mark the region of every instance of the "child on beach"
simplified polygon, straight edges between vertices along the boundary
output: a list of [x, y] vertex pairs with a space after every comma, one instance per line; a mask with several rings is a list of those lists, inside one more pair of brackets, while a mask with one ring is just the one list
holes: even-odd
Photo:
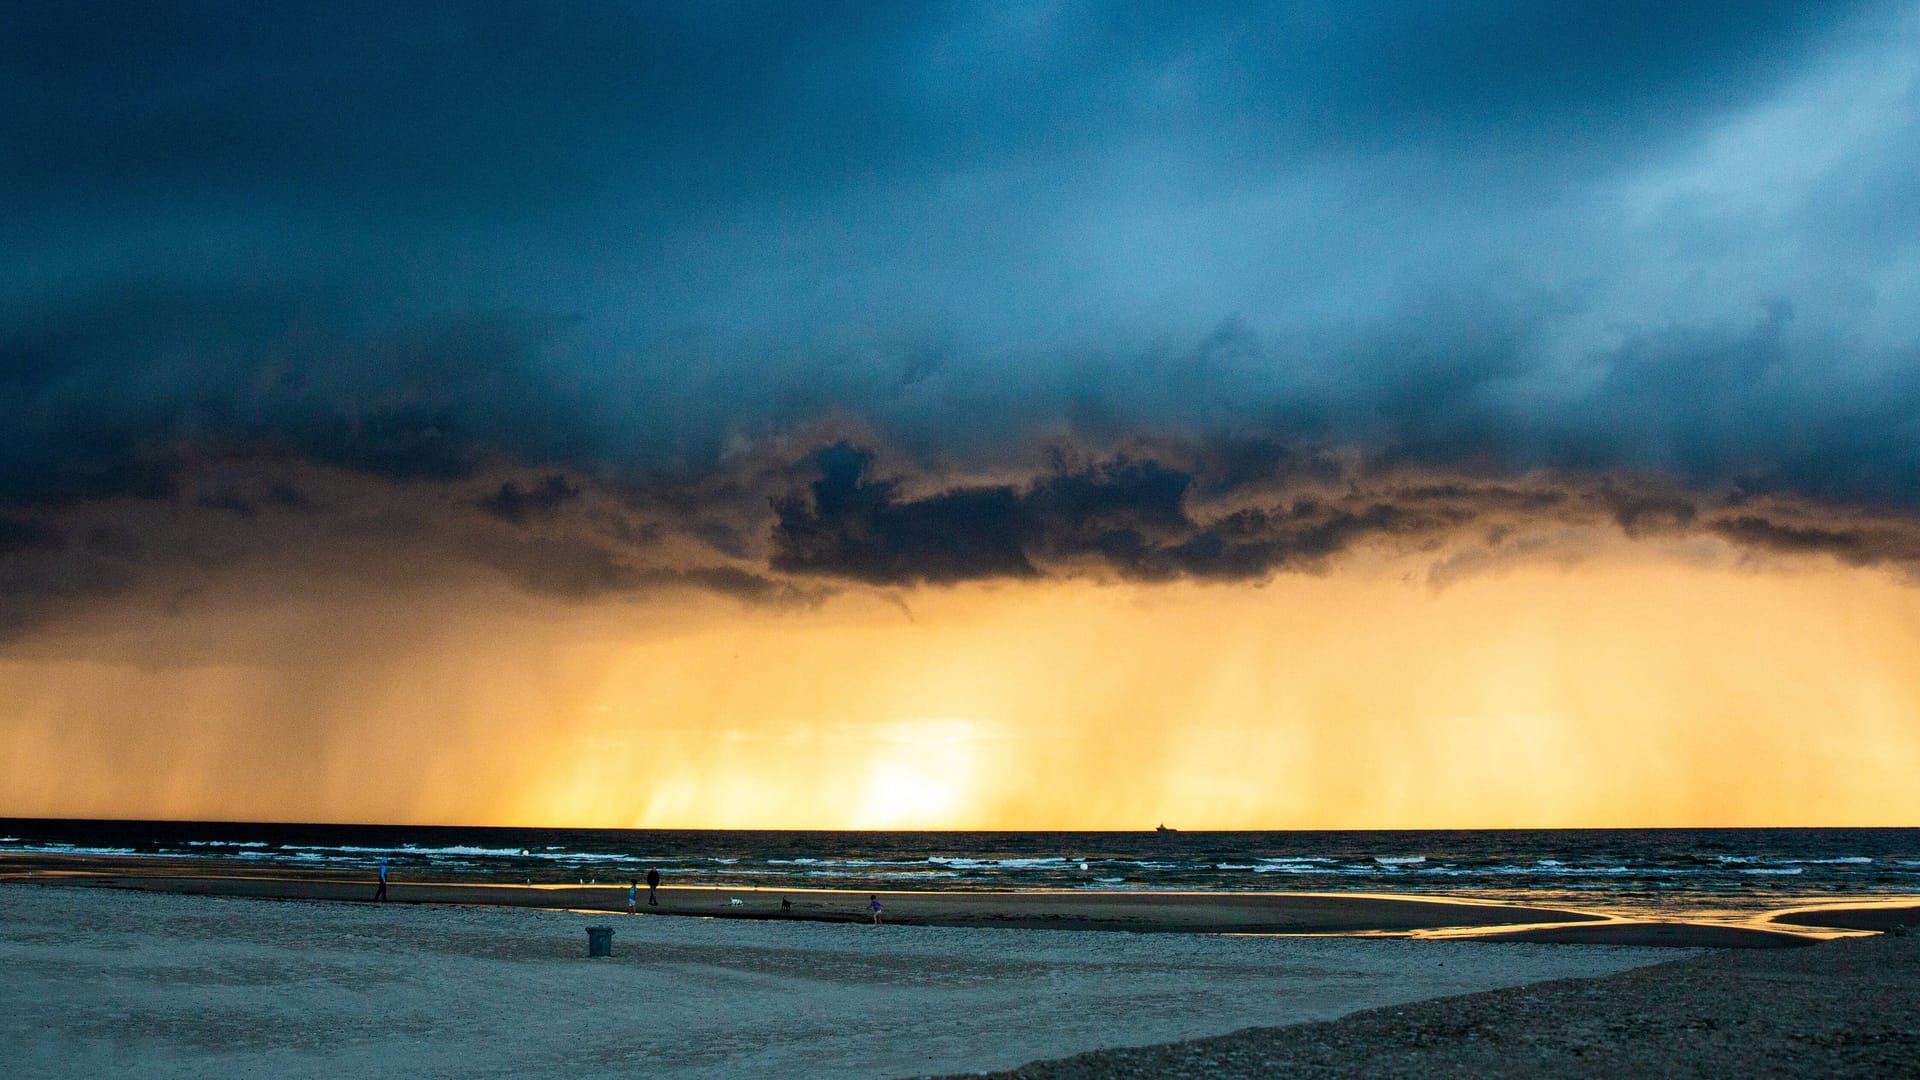
[[868, 909], [871, 915], [872, 924], [877, 925], [881, 924], [883, 907], [876, 895], [870, 895]]
[[627, 914], [637, 914], [637, 908], [638, 904], [637, 897], [638, 879], [630, 879], [629, 894], [627, 900]]

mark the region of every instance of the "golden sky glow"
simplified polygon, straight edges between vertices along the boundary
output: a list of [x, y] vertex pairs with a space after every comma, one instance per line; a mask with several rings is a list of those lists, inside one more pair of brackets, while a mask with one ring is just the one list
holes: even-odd
[[1712, 551], [1680, 554], [1616, 540], [1567, 564], [1537, 561], [1486, 568], [1437, 589], [1402, 563], [1358, 560], [1333, 576], [1284, 576], [1263, 587], [1006, 584], [909, 591], [902, 607], [875, 596], [847, 595], [808, 609], [762, 610], [696, 594], [645, 604], [563, 607], [473, 582], [434, 597], [300, 596], [269, 604], [211, 597], [187, 612], [68, 628], [67, 637], [1, 662], [0, 814], [683, 827], [1018, 828], [1229, 828], [1916, 824], [1920, 813], [1920, 589], [1884, 572], [1807, 562], [1754, 569]]
[[0, 93], [0, 815], [801, 828], [1920, 824], [1920, 200], [1920, 4], [1539, 6], [1525, 17], [1435, 16], [1423, 5], [1181, 5], [1178, 18], [1112, 17], [1097, 5], [904, 5], [880, 21], [749, 17], [727, 5], [545, 5], [525, 30], [491, 6], [436, 4], [432, 32], [384, 13], [212, 0], [220, 34], [183, 33], [169, 13], [34, 4]]

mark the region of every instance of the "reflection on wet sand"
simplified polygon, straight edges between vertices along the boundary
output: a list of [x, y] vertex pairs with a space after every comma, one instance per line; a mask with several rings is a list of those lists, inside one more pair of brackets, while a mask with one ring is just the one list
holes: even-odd
[[[1660, 911], [1550, 906], [1487, 898], [1383, 893], [1221, 892], [1045, 890], [952, 892], [886, 891], [889, 920], [909, 925], [1278, 935], [1496, 939], [1511, 941], [1723, 947], [1776, 947], [1854, 935], [1920, 921], [1920, 897], [1889, 897], [1870, 903], [1826, 904], [1805, 901], [1766, 911], [1676, 905]], [[367, 883], [351, 873], [252, 872], [187, 860], [0, 859], [0, 878], [45, 884], [172, 893], [359, 902], [366, 898]], [[662, 888], [656, 914], [756, 920], [864, 921], [866, 891], [790, 888], [765, 890], [682, 886]], [[401, 879], [392, 884], [389, 900], [401, 903], [613, 912], [625, 911], [624, 883], [537, 884]]]

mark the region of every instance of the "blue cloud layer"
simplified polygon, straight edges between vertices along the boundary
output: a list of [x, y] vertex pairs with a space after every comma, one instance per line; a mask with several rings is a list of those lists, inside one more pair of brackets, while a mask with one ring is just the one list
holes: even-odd
[[[1902, 516], [1920, 506], [1920, 14], [1913, 3], [1441, 4], [1407, 2], [1211, 10], [1185, 5], [466, 5], [8, 4], [0, 18], [0, 409], [0, 545], [40, 553], [78, 508], [131, 498], [234, 519], [304, 467], [457, 491], [451, 502], [512, 528], [580, 513], [584, 485], [686, 530], [726, 557], [884, 582], [1018, 572], [1105, 551], [1054, 512], [1073, 470], [1034, 469], [1038, 446], [1062, 446], [1226, 485], [1189, 461], [1197, 445], [1280, 446], [1305, 460], [1332, 453], [1433, 478], [1630, 474], [1705, 507], [1761, 498]], [[1149, 577], [1205, 561], [1196, 486], [1164, 508]], [[866, 509], [820, 504], [824, 456], [848, 434], [900, 458], [846, 487]], [[1808, 523], [1763, 515], [1719, 533], [1781, 550], [1805, 549]], [[845, 530], [932, 529], [924, 543], [863, 552]], [[206, 489], [212, 461], [257, 473], [239, 504]], [[1309, 543], [1271, 513], [1244, 544]], [[738, 477], [741, 447], [777, 460], [751, 482]], [[1184, 447], [1165, 460], [1140, 455], [1144, 444]]]

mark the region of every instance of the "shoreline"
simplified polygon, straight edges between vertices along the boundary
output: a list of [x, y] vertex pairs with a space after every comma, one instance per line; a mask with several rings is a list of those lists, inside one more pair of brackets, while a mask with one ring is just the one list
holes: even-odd
[[[1465, 898], [1367, 893], [1106, 891], [863, 891], [820, 889], [736, 889], [668, 884], [660, 890], [660, 906], [648, 907], [643, 887], [639, 914], [770, 921], [844, 923], [867, 922], [866, 897], [880, 895], [888, 923], [911, 926], [1205, 934], [1454, 937], [1543, 944], [1640, 945], [1691, 948], [1775, 948], [1920, 923], [1920, 897], [1816, 906], [1802, 904], [1740, 921], [1633, 918], [1572, 909]], [[208, 860], [82, 856], [0, 857], [0, 880], [52, 887], [358, 904], [371, 902], [374, 884], [366, 874], [239, 867]], [[395, 876], [389, 889], [389, 904], [544, 909], [625, 917], [627, 886], [623, 883], [557, 884], [405, 880]]]

